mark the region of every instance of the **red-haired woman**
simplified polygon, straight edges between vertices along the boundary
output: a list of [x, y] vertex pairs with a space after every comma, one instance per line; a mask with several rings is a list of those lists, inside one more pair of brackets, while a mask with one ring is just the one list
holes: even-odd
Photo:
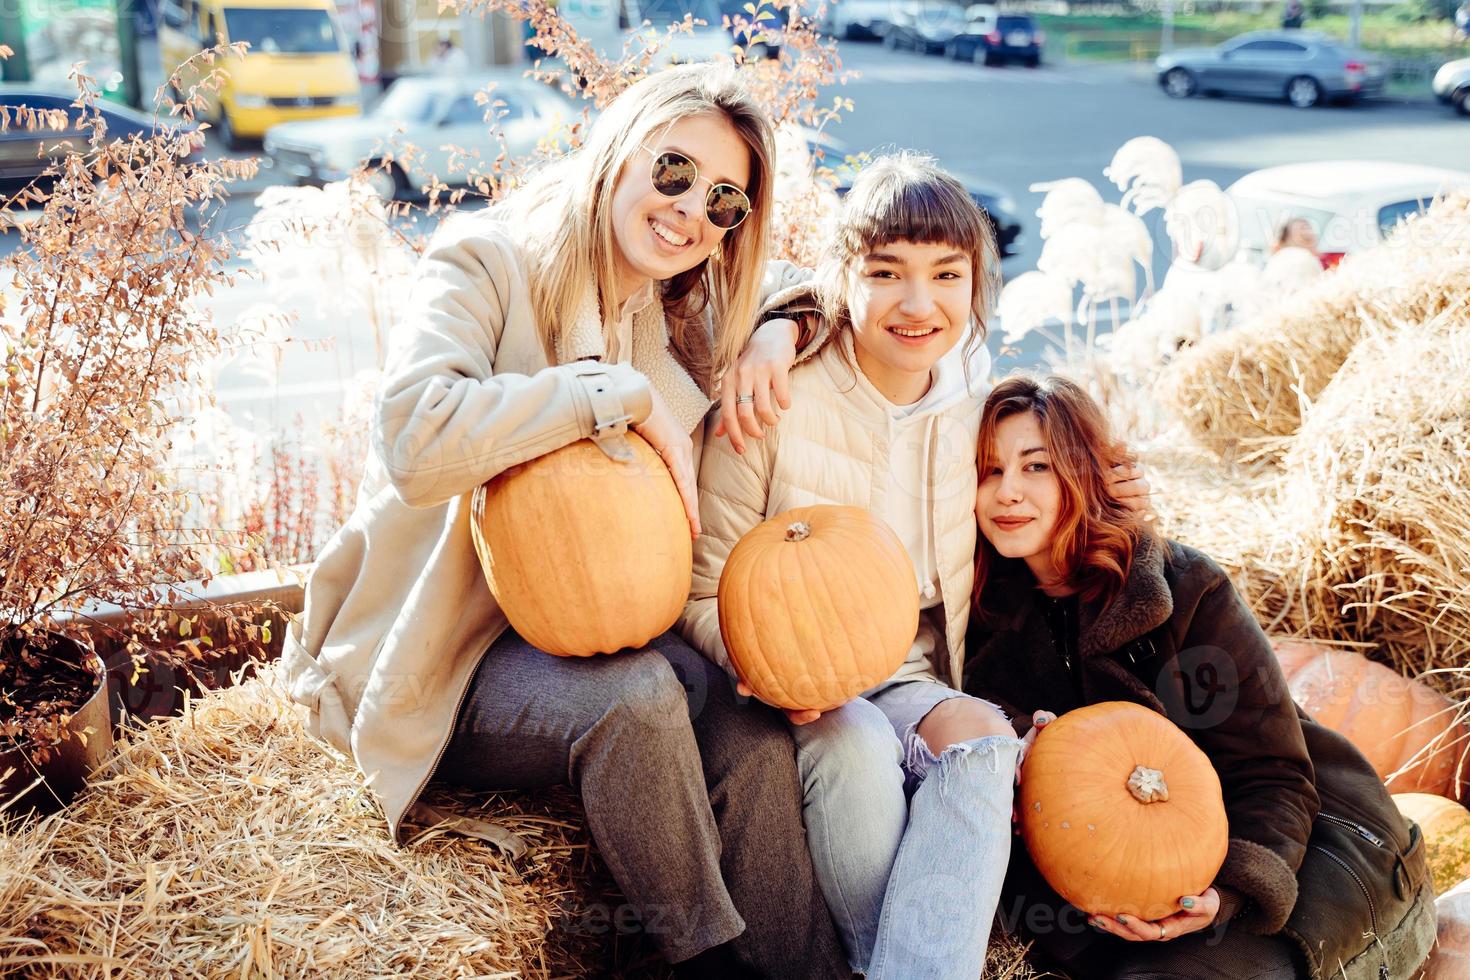
[[1312, 722], [1291, 700], [1268, 640], [1217, 564], [1194, 549], [1161, 538], [1107, 492], [1107, 474], [1122, 455], [1095, 403], [1075, 383], [1053, 378], [1010, 378], [994, 388], [983, 410], [979, 440], [977, 606], [967, 643], [966, 690], [1008, 708], [1028, 747], [1040, 726], [1066, 711], [1102, 701], [1134, 701], [1168, 716], [1205, 752], [1221, 779], [1231, 838], [1224, 866], [1204, 894], [1180, 896], [1177, 912], [1157, 921], [1087, 916], [1048, 888], [1017, 837], [1000, 908], [1006, 927], [1036, 941], [1034, 951], [1075, 978], [1398, 978], [1411, 976], [1435, 938], [1433, 899], [1418, 830], [1401, 818], [1371, 766], [1343, 737]]

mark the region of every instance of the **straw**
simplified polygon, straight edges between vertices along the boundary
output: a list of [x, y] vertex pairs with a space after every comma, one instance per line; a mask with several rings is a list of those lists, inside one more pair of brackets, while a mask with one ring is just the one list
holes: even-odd
[[1178, 357], [1160, 379], [1159, 397], [1183, 422], [1196, 440], [1223, 458], [1279, 455], [1285, 448], [1282, 440], [1296, 433], [1305, 412], [1330, 381], [1373, 323], [1424, 323], [1463, 303], [1470, 279], [1470, 194], [1462, 192], [1436, 203], [1427, 214], [1400, 225], [1385, 244], [1347, 257], [1337, 269], [1264, 311], [1240, 327], [1208, 337]]
[[[530, 846], [515, 863], [484, 842], [440, 828], [414, 828], [405, 847], [394, 847], [354, 765], [308, 736], [300, 709], [285, 699], [270, 668], [257, 677], [194, 703], [185, 715], [136, 731], [71, 808], [36, 823], [0, 828], [0, 973], [23, 972], [30, 976], [187, 977], [668, 977], [669, 973], [646, 940], [617, 931], [614, 911], [624, 904], [591, 845], [574, 795], [566, 788], [513, 795], [431, 790], [429, 803], [510, 829]], [[997, 935], [986, 978], [1034, 977], [1016, 943]]]

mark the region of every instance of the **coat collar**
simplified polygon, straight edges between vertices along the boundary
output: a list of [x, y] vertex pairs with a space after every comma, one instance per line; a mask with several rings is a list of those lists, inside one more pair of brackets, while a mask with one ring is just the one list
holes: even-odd
[[1173, 614], [1173, 597], [1164, 574], [1166, 544], [1155, 533], [1144, 534], [1136, 548], [1129, 574], [1122, 591], [1113, 601], [1100, 610], [1084, 609], [1080, 618], [1079, 654], [1085, 658], [1113, 652], [1166, 623]]
[[[1085, 603], [1079, 614], [1079, 652], [1083, 659], [1110, 654], [1167, 622], [1173, 613], [1173, 597], [1165, 577], [1166, 543], [1155, 533], [1144, 535], [1135, 552], [1128, 578], [1121, 593], [1104, 608]], [[1003, 560], [992, 585], [986, 588], [987, 598], [980, 618], [981, 628], [997, 631], [1020, 630], [1034, 609], [1033, 594], [1036, 582], [1022, 561]]]
[[[653, 301], [641, 308], [634, 316], [631, 365], [646, 376], [687, 431], [692, 433], [711, 407], [709, 398], [671, 352], [662, 302]], [[571, 326], [558, 334], [556, 341], [556, 359], [559, 364], [585, 359], [605, 360], [607, 353], [606, 329], [600, 315], [596, 289], [590, 285], [584, 292]]]

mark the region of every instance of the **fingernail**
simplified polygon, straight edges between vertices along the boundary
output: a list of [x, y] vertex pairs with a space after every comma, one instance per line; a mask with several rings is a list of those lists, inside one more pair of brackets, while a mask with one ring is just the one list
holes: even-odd
[[1194, 907], [1195, 903], [1194, 899], [1189, 897], [1184, 897], [1181, 902], [1182, 906], [1186, 909], [1191, 909]]
[[1127, 919], [1125, 915], [1121, 914], [1116, 915], [1116, 920], [1120, 923], [1126, 923]]

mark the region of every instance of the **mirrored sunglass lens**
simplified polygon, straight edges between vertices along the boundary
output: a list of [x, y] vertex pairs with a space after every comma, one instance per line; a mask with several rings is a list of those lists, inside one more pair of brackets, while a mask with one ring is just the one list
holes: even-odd
[[729, 229], [740, 223], [750, 210], [748, 198], [742, 191], [730, 185], [718, 185], [712, 189], [707, 201], [707, 215], [712, 224], [723, 229]]
[[666, 196], [679, 196], [688, 191], [696, 179], [697, 170], [693, 162], [679, 154], [671, 153], [664, 153], [655, 158], [652, 175], [654, 187], [660, 193]]

